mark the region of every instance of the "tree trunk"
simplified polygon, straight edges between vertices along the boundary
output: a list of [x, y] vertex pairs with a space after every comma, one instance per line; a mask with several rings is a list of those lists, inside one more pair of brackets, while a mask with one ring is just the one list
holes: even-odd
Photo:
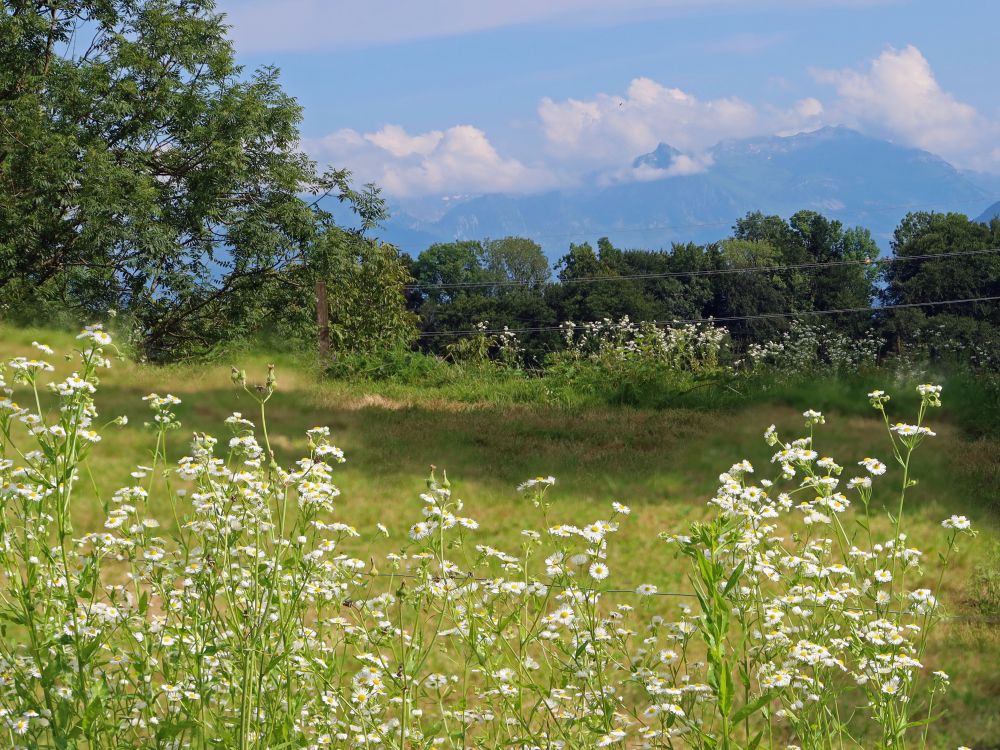
[[325, 281], [317, 281], [315, 285], [315, 291], [317, 311], [318, 341], [319, 355], [321, 362], [326, 362], [330, 354], [330, 343], [329, 310], [327, 298], [327, 285]]

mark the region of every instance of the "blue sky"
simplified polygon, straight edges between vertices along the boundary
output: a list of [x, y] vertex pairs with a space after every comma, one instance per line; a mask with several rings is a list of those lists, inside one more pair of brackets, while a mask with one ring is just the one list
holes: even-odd
[[649, 178], [633, 172], [631, 160], [663, 140], [685, 152], [670, 169], [681, 175], [710, 167], [709, 147], [722, 138], [791, 133], [836, 123], [937, 153], [960, 167], [1000, 173], [1000, 47], [995, 42], [1000, 6], [995, 0], [825, 0], [504, 0], [498, 3], [469, 0], [222, 0], [219, 7], [229, 15], [240, 60], [249, 66], [278, 65], [285, 87], [304, 105], [303, 148], [320, 161], [351, 167], [362, 180], [373, 179], [397, 199], [500, 190], [520, 192], [572, 185], [595, 176], [608, 181]]

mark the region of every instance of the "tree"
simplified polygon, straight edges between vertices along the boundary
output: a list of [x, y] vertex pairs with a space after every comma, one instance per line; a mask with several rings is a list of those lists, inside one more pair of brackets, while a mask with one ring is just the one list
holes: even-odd
[[[541, 247], [531, 239], [507, 237], [499, 240], [463, 241], [435, 244], [423, 251], [413, 263], [412, 270], [418, 290], [410, 303], [420, 313], [422, 329], [427, 332], [467, 331], [487, 321], [490, 329], [531, 327], [552, 325], [556, 321], [553, 310], [548, 306], [546, 294], [551, 272]], [[536, 361], [544, 349], [558, 340], [557, 336], [528, 336], [525, 340], [527, 360]], [[438, 351], [444, 351], [451, 337], [430, 337], [423, 343]]]
[[[579, 322], [627, 316], [636, 321], [643, 321], [700, 318], [705, 304], [711, 296], [709, 287], [695, 277], [684, 276], [684, 272], [700, 270], [708, 262], [703, 248], [696, 245], [674, 245], [670, 251], [624, 250], [617, 248], [606, 238], [600, 238], [596, 254], [590, 244], [571, 245], [569, 252], [558, 263], [561, 288], [553, 291], [554, 303], [563, 319]], [[584, 281], [595, 276], [605, 279], [601, 281]], [[662, 274], [682, 274], [666, 276]]]
[[[411, 270], [417, 289], [413, 302], [421, 319], [421, 329], [426, 332], [469, 330], [479, 322], [490, 320], [495, 308], [494, 299], [487, 292], [489, 287], [479, 286], [490, 283], [494, 278], [479, 264], [483, 246], [477, 241], [457, 241], [449, 243], [437, 243], [424, 250], [412, 264]], [[435, 337], [427, 340], [428, 345], [445, 345], [445, 338]]]
[[276, 69], [264, 68], [248, 74], [236, 63], [223, 20], [211, 0], [5, 0], [0, 16], [0, 286], [12, 309], [32, 309], [55, 302], [82, 317], [103, 317], [113, 308], [131, 321], [140, 350], [154, 360], [200, 353], [257, 328], [267, 311], [260, 310], [261, 289], [299, 262], [330, 217], [300, 196], [334, 194], [365, 212], [380, 210], [376, 192], [353, 192], [345, 170], [317, 176], [314, 164], [298, 150], [300, 107], [280, 88]]
[[317, 305], [325, 304], [314, 292], [317, 282], [324, 284], [329, 341], [334, 351], [372, 353], [411, 346], [415, 338], [417, 317], [406, 307], [405, 287], [413, 281], [405, 260], [396, 247], [338, 227], [327, 227], [320, 234], [310, 251], [310, 262], [295, 267], [285, 274], [279, 295], [268, 306], [276, 311], [276, 324], [269, 327], [284, 340], [311, 348], [317, 338]]
[[419, 254], [412, 267], [413, 275], [420, 290], [422, 302], [437, 305], [452, 303], [468, 295], [469, 285], [477, 285], [488, 284], [492, 279], [479, 262], [482, 252], [481, 242], [476, 241], [458, 241], [449, 243], [435, 243]]
[[[990, 252], [954, 258], [942, 257], [885, 264], [882, 276], [885, 285], [880, 296], [885, 305], [903, 305], [953, 299], [969, 299], [1000, 296], [1000, 253]], [[1000, 247], [1000, 221], [983, 224], [972, 221], [962, 214], [918, 212], [908, 214], [896, 229], [892, 243], [893, 258], [901, 259], [908, 257], [994, 249]], [[959, 304], [886, 311], [888, 325], [898, 342], [911, 338], [917, 330], [938, 319], [971, 318], [993, 327], [1000, 326], [1000, 308], [995, 301]]]
[[[551, 282], [551, 269], [541, 246], [531, 239], [509, 236], [499, 240], [486, 240], [481, 244], [480, 263], [490, 278], [502, 283], [480, 290], [493, 300], [489, 319], [491, 329], [535, 327], [551, 327], [558, 323], [555, 313], [547, 300]], [[558, 334], [550, 332], [533, 332], [520, 335], [520, 341], [524, 348], [524, 360], [529, 364], [538, 364], [546, 353], [556, 347], [559, 342]]]
[[396, 247], [333, 228], [324, 235], [335, 247], [334, 262], [328, 287], [332, 336], [334, 348], [344, 351], [373, 351], [406, 347], [412, 344], [417, 333], [416, 316], [407, 309], [403, 292], [405, 285], [413, 281]]
[[[794, 288], [785, 273], [777, 270], [768, 273], [768, 267], [781, 265], [783, 261], [782, 253], [765, 239], [728, 239], [711, 247], [714, 269], [725, 272], [711, 277], [714, 295], [705, 312], [712, 317], [721, 318], [779, 314], [798, 309], [799, 302], [794, 295]], [[722, 322], [733, 335], [734, 340], [741, 343], [766, 340], [774, 337], [785, 323], [780, 317]]]
[[560, 320], [578, 322], [600, 320], [606, 317], [620, 317], [622, 313], [621, 294], [621, 281], [581, 281], [595, 277], [614, 277], [620, 275], [611, 265], [612, 257], [617, 251], [606, 238], [600, 238], [596, 252], [589, 242], [571, 243], [568, 251], [556, 264], [560, 286], [550, 294], [551, 303], [557, 309]]
[[[875, 260], [880, 252], [869, 231], [861, 227], [845, 229], [840, 221], [828, 219], [815, 211], [798, 211], [787, 221], [778, 216], [767, 216], [759, 212], [751, 212], [735, 223], [732, 239], [736, 241], [758, 243], [757, 247], [769, 247], [767, 266], [794, 266], [806, 264], [831, 264], [827, 267], [777, 270], [770, 274], [756, 274], [770, 279], [775, 288], [769, 296], [781, 290], [784, 300], [783, 306], [767, 311], [787, 313], [852, 308], [868, 308], [875, 294], [876, 264], [866, 262]], [[853, 315], [840, 315], [830, 320], [830, 325], [855, 335], [871, 325], [870, 313], [863, 312]], [[783, 326], [779, 319], [777, 323], [760, 323], [743, 327], [746, 334], [770, 336]], [[731, 280], [720, 280], [719, 284], [736, 293]]]
[[[513, 282], [529, 289], [536, 289], [549, 282], [551, 272], [548, 262], [541, 247], [531, 239], [509, 236], [498, 240], [486, 240], [481, 243], [479, 253], [480, 264], [489, 275], [497, 280]], [[512, 289], [511, 285], [497, 289]]]
[[[872, 261], [878, 258], [879, 250], [869, 230], [861, 227], [845, 229], [840, 221], [832, 221], [815, 212], [802, 210], [792, 216], [789, 222], [798, 241], [804, 249], [806, 262], [832, 264], [848, 261]], [[804, 274], [809, 281], [808, 293], [815, 310], [822, 310], [862, 307], [869, 308], [875, 293], [873, 283], [877, 274], [877, 264], [862, 264], [837, 265], [816, 270], [805, 270]]]

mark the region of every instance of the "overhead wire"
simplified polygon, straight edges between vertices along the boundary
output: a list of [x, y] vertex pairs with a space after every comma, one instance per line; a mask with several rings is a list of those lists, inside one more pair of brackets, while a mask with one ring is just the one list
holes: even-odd
[[[691, 319], [674, 319], [667, 321], [647, 321], [658, 326], [666, 326], [682, 324], [719, 323], [766, 319], [784, 319], [802, 316], [842, 314], [863, 312], [874, 313], [884, 310], [916, 308], [942, 305], [1000, 301], [1000, 295], [993, 296], [884, 305], [877, 307], [860, 307], [805, 311], [763, 313], [739, 316], [726, 316]], [[525, 328], [471, 329], [452, 331], [437, 331], [420, 333], [419, 337], [432, 337], [510, 333], [517, 334], [565, 330], [566, 324], [560, 325], [545, 325]], [[581, 327], [589, 323], [579, 323], [575, 327]]]

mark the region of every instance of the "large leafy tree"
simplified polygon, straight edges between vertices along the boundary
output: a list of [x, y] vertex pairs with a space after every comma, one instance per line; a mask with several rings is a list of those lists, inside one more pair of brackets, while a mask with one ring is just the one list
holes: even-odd
[[416, 258], [411, 267], [411, 273], [417, 286], [413, 302], [420, 315], [423, 329], [429, 332], [467, 330], [480, 321], [488, 320], [494, 309], [492, 298], [487, 293], [488, 287], [480, 286], [496, 280], [480, 265], [481, 243], [477, 241], [457, 241], [431, 245]]
[[[561, 288], [552, 292], [552, 299], [562, 319], [577, 322], [627, 316], [636, 321], [667, 321], [675, 319], [692, 319], [701, 317], [703, 307], [711, 296], [710, 287], [697, 276], [667, 275], [663, 274], [681, 274], [705, 268], [709, 260], [702, 247], [692, 244], [675, 244], [670, 251], [624, 250], [616, 247], [606, 238], [600, 238], [595, 252], [589, 243], [573, 245], [558, 265]], [[593, 277], [599, 277], [601, 281], [589, 281]]]
[[551, 276], [550, 267], [542, 249], [535, 241], [525, 238], [509, 236], [501, 239], [488, 239], [481, 243], [479, 253], [480, 263], [487, 273], [499, 281], [512, 282], [510, 286], [499, 286], [500, 290], [513, 288], [513, 285], [520, 285], [528, 289], [536, 289], [546, 284]]
[[[913, 305], [927, 302], [1000, 296], [1000, 253], [992, 251], [1000, 247], [1000, 221], [996, 220], [988, 224], [974, 222], [962, 214], [918, 212], [908, 214], [896, 229], [892, 243], [893, 256], [901, 261], [885, 265], [883, 273], [884, 287], [880, 296], [886, 305]], [[936, 322], [947, 322], [947, 328], [960, 327], [961, 318], [989, 327], [1000, 327], [1000, 307], [995, 300], [974, 303], [906, 308], [887, 311], [888, 326], [900, 346], [902, 341], [913, 338], [916, 331]], [[987, 251], [983, 253], [945, 258], [948, 254], [969, 251]], [[907, 260], [916, 256], [938, 256], [944, 257]]]
[[[809, 281], [808, 292], [812, 304], [816, 310], [869, 307], [875, 294], [873, 283], [877, 274], [877, 265], [866, 263], [879, 257], [879, 249], [868, 229], [861, 227], [845, 228], [841, 222], [829, 219], [813, 211], [800, 211], [792, 216], [789, 222], [796, 238], [804, 250], [806, 261], [822, 264], [848, 263], [803, 272]], [[862, 263], [851, 264], [851, 260]]]
[[52, 304], [91, 317], [116, 309], [132, 323], [139, 348], [153, 359], [197, 353], [256, 328], [265, 312], [260, 309], [261, 289], [288, 267], [304, 261], [320, 227], [330, 219], [301, 196], [332, 193], [365, 206], [366, 198], [351, 191], [345, 171], [318, 176], [312, 163], [298, 150], [300, 107], [279, 87], [277, 71], [269, 67], [249, 73], [236, 64], [224, 21], [211, 0], [3, 0], [0, 16], [0, 284], [10, 312]]
[[[759, 295], [760, 312], [803, 313], [860, 308], [865, 312], [832, 316], [824, 319], [826, 324], [851, 333], [858, 333], [872, 324], [867, 311], [875, 294], [878, 248], [868, 229], [860, 227], [846, 228], [839, 221], [829, 219], [816, 212], [806, 210], [795, 213], [789, 220], [752, 211], [735, 223], [732, 240], [722, 243], [719, 258], [723, 265], [733, 264], [737, 267], [768, 267], [810, 264], [820, 264], [818, 268], [776, 269], [771, 273], [759, 272], [743, 280], [739, 277], [721, 277], [717, 286], [717, 314], [721, 314], [737, 300], [742, 300], [730, 314], [753, 314], [755, 310], [751, 297]], [[782, 326], [782, 318], [734, 325], [750, 338], [770, 337]], [[770, 288], [759, 287], [763, 282]]]
[[[845, 228], [841, 222], [829, 219], [816, 212], [805, 210], [796, 213], [786, 220], [778, 216], [769, 216], [753, 211], [735, 223], [732, 239], [768, 243], [776, 252], [774, 265], [828, 264], [872, 260], [878, 257], [880, 250], [868, 230], [861, 227]], [[877, 266], [850, 263], [825, 268], [782, 271], [783, 285], [801, 309], [819, 310], [849, 307], [867, 307], [872, 300]]]
[[709, 252], [713, 260], [713, 269], [722, 272], [710, 277], [714, 294], [705, 312], [715, 318], [748, 318], [743, 320], [724, 320], [722, 324], [730, 330], [735, 341], [741, 344], [773, 338], [784, 325], [784, 319], [777, 317], [757, 317], [784, 313], [802, 309], [801, 301], [794, 297], [795, 288], [785, 272], [767, 269], [784, 264], [781, 251], [765, 239], [728, 239], [710, 246]]
[[[422, 327], [427, 333], [469, 330], [486, 321], [491, 329], [529, 329], [519, 335], [525, 363], [531, 366], [539, 364], [546, 354], [560, 345], [560, 334], [555, 330], [530, 330], [535, 328], [554, 329], [558, 323], [559, 284], [552, 284], [550, 265], [542, 249], [534, 240], [510, 235], [504, 238], [434, 244], [419, 255], [412, 267], [419, 286], [413, 294], [412, 306], [420, 312]], [[422, 344], [435, 351], [454, 353], [452, 337], [427, 337]]]
[[[550, 325], [555, 322], [553, 310], [548, 306], [545, 295], [551, 272], [541, 247], [531, 239], [507, 237], [495, 240], [438, 243], [424, 250], [413, 263], [411, 271], [418, 285], [411, 303], [418, 310], [424, 332], [440, 332], [470, 330], [479, 323], [488, 322], [491, 328], [518, 328], [535, 324]], [[441, 351], [451, 339], [447, 337], [430, 337], [424, 343]], [[543, 344], [538, 336], [528, 336], [530, 353]]]
[[[265, 324], [266, 331], [277, 339], [275, 345], [309, 349], [315, 348], [320, 338], [318, 307], [325, 298], [328, 339], [331, 350], [336, 353], [349, 352], [370, 353], [409, 347], [415, 339], [417, 318], [407, 307], [406, 288], [413, 280], [409, 272], [407, 260], [396, 247], [367, 237], [361, 232], [330, 226], [323, 229], [310, 249], [308, 263], [297, 265], [283, 274], [265, 306], [275, 312]], [[318, 283], [324, 286], [323, 292], [319, 293]]]

